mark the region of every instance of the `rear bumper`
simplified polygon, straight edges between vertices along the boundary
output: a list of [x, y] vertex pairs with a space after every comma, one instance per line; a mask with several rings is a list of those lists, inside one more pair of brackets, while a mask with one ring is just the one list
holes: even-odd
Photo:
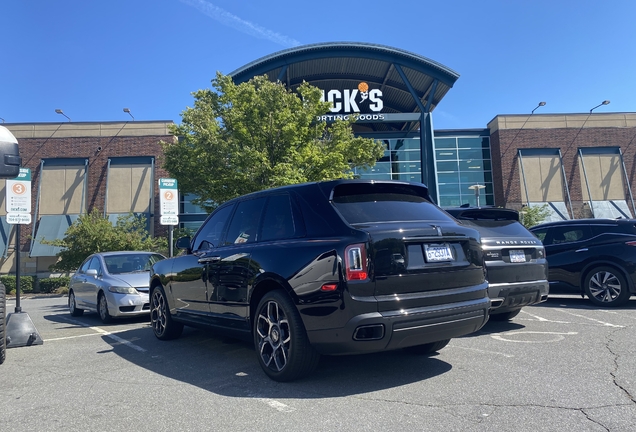
[[[315, 349], [322, 354], [346, 354], [367, 353], [404, 348], [462, 336], [477, 331], [487, 322], [490, 303], [488, 298], [405, 310], [399, 310], [367, 313], [353, 317], [341, 328], [308, 331], [308, 337]], [[366, 334], [363, 329], [370, 329]]]
[[547, 300], [549, 292], [549, 284], [547, 280], [537, 280], [533, 281], [508, 283], [497, 283], [489, 284], [488, 291], [492, 304], [491, 314], [506, 313], [521, 308], [521, 307], [540, 303]]

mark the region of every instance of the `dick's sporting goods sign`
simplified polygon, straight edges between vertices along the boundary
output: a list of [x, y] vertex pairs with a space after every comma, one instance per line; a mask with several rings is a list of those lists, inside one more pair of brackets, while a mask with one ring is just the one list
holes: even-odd
[[360, 82], [357, 88], [340, 90], [335, 89], [324, 91], [323, 89], [321, 100], [330, 102], [333, 105], [329, 112], [344, 114], [357, 113], [361, 113], [361, 108], [366, 112], [378, 113], [382, 111], [383, 107], [382, 92], [380, 89], [370, 89], [368, 83], [364, 82]]

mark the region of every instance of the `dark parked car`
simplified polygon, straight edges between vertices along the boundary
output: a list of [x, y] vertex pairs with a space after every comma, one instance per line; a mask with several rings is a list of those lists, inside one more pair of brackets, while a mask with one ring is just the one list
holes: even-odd
[[545, 257], [544, 248], [539, 240], [519, 222], [519, 215], [516, 210], [492, 207], [469, 208], [450, 208], [444, 209], [464, 224], [479, 229], [481, 236], [481, 240], [487, 272], [488, 289], [492, 304], [490, 314], [492, 320], [508, 320], [518, 315], [522, 307], [539, 303], [547, 300], [549, 291], [548, 274], [548, 264]]
[[591, 302], [600, 306], [619, 306], [626, 303], [632, 294], [636, 293], [636, 219], [576, 219], [540, 224], [530, 229], [544, 244], [549, 265], [549, 280], [551, 287], [579, 291], [582, 296], [587, 295]]
[[151, 325], [157, 338], [166, 339], [178, 337], [184, 325], [211, 327], [253, 340], [260, 365], [269, 377], [278, 381], [288, 381], [308, 374], [316, 367], [321, 354], [353, 354], [405, 348], [422, 353], [434, 352], [444, 347], [450, 339], [474, 332], [486, 323], [490, 306], [478, 231], [460, 224], [430, 201], [427, 188], [420, 184], [388, 181], [336, 180], [290, 186], [254, 193], [226, 202], [212, 213], [191, 240], [187, 237], [177, 240], [177, 247], [186, 248], [186, 254], [154, 264], [151, 279]]

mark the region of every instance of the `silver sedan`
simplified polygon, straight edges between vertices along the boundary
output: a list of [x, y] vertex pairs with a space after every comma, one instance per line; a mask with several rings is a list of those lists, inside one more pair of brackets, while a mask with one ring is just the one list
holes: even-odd
[[153, 264], [166, 258], [162, 255], [150, 252], [127, 251], [97, 253], [89, 256], [83, 263], [70, 281], [68, 303], [70, 314], [74, 316], [81, 316], [85, 310], [97, 311], [103, 323], [109, 323], [113, 317], [119, 317], [145, 315], [149, 313], [149, 271]]

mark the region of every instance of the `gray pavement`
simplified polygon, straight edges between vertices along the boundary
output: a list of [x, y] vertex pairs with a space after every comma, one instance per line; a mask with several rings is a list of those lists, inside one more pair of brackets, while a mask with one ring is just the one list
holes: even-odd
[[[555, 296], [544, 304], [526, 308], [511, 323], [490, 322], [476, 334], [454, 340], [436, 356], [422, 357], [400, 351], [358, 356], [324, 358], [315, 374], [303, 380], [285, 384], [270, 381], [259, 368], [253, 348], [247, 343], [230, 339], [209, 331], [186, 329], [181, 339], [165, 342], [156, 340], [145, 319], [119, 321], [103, 326], [95, 313], [73, 318], [68, 314], [65, 297], [22, 298], [22, 309], [30, 316], [43, 340], [43, 345], [8, 349], [6, 362], [0, 366], [0, 431], [84, 431], [91, 430], [174, 431], [377, 431], [636, 431], [635, 370], [636, 298], [620, 309], [599, 309], [577, 296]], [[16, 303], [9, 298], [6, 311], [13, 312]]]

